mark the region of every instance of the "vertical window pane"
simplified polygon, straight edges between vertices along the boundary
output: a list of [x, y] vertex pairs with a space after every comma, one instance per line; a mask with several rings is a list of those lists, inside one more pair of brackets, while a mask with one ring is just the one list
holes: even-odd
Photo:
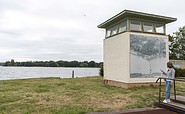
[[111, 29], [107, 29], [106, 32], [106, 37], [109, 37], [111, 34]]
[[117, 34], [118, 30], [118, 25], [114, 25], [116, 26], [113, 26], [111, 36]]
[[136, 31], [141, 31], [141, 25], [140, 21], [131, 21], [130, 26], [131, 30]]
[[164, 33], [164, 25], [162, 24], [156, 24], [155, 29], [156, 29], [156, 33]]
[[151, 23], [144, 22], [143, 25], [144, 32], [153, 32], [153, 24]]
[[121, 23], [119, 27], [119, 32], [117, 33], [120, 33], [126, 31], [126, 21], [125, 21]]

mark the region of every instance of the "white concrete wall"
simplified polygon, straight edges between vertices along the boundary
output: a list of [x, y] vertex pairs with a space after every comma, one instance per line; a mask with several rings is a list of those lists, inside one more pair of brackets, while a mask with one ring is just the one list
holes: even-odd
[[130, 75], [129, 68], [129, 60], [130, 56], [129, 46], [130, 42], [129, 40], [129, 36], [128, 32], [127, 32], [120, 34], [107, 39], [104, 39], [104, 79], [117, 81], [122, 82], [128, 82], [129, 80]]

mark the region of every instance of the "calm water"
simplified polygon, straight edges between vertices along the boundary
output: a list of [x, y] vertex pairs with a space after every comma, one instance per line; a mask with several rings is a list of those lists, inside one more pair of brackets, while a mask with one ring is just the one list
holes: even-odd
[[75, 77], [79, 77], [94, 76], [99, 76], [99, 68], [76, 68], [70, 67], [72, 68], [56, 67], [4, 67], [0, 66], [0, 80], [6, 80], [17, 79], [34, 78], [51, 77], [69, 78], [73, 77], [72, 76], [72, 71], [74, 71]]

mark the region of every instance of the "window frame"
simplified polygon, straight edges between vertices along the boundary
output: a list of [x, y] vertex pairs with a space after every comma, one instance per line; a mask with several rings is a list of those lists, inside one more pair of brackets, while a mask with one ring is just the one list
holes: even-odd
[[[140, 32], [144, 32], [142, 30], [142, 21], [137, 20], [129, 20], [129, 27], [130, 31]], [[131, 26], [131, 22], [133, 21], [141, 23], [140, 24], [140, 30], [132, 30]]]
[[[128, 31], [132, 32], [147, 33], [154, 34], [158, 34], [165, 35], [166, 33], [166, 25], [163, 23], [161, 23], [153, 21], [147, 20], [143, 20], [132, 18], [128, 18], [126, 19], [125, 19], [114, 24], [115, 25], [109, 26], [110, 27], [106, 28], [106, 31], [105, 38], [107, 38], [120, 34], [124, 32], [130, 32]], [[132, 24], [133, 21], [133, 23], [136, 22], [140, 24], [135, 24], [136, 26], [139, 25], [139, 29], [138, 30], [134, 30], [131, 28]], [[153, 25], [151, 26], [152, 30], [153, 31], [145, 31], [145, 23], [147, 27], [147, 23]], [[120, 31], [120, 28], [123, 23], [124, 23], [125, 27], [125, 28], [124, 31]], [[158, 24], [160, 27], [160, 24], [162, 28], [162, 32], [158, 32], [157, 27]], [[113, 34], [114, 31], [112, 30], [116, 30], [116, 33]], [[115, 26], [116, 28], [116, 29], [114, 28]], [[124, 29], [124, 26], [122, 26], [123, 27]], [[109, 30], [109, 35], [108, 33]]]
[[[119, 23], [118, 31], [118, 34], [125, 32], [126, 32], [128, 27], [127, 28], [128, 24], [127, 26], [127, 20], [125, 20]], [[125, 30], [124, 31], [120, 31], [120, 26], [121, 28], [122, 23], [125, 23]]]
[[[119, 24], [115, 24], [115, 25], [111, 27], [111, 36], [117, 35], [119, 30]], [[116, 33], [114, 34], [113, 35], [114, 30], [116, 30]], [[114, 29], [115, 27], [116, 29]]]
[[[154, 27], [154, 23], [145, 21], [142, 21], [142, 28], [143, 28], [142, 32], [145, 33], [155, 33]], [[145, 23], [153, 25], [151, 26], [152, 30], [152, 32], [150, 31], [145, 31], [145, 27], [144, 24], [145, 26], [144, 22]]]
[[[113, 28], [109, 27], [111, 28], [106, 29], [106, 33], [105, 37], [108, 38], [106, 37], [111, 37], [112, 30], [111, 29]], [[107, 36], [108, 32], [109, 29], [110, 31], [109, 36]]]
[[[154, 25], [156, 35], [157, 34], [165, 34], [165, 24], [160, 23], [155, 23]], [[164, 32], [157, 32], [157, 27], [156, 26], [158, 25], [163, 25], [161, 26], [163, 31]]]

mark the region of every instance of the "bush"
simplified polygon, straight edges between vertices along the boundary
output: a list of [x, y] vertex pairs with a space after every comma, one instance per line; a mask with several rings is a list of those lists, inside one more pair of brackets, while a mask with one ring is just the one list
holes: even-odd
[[183, 69], [175, 68], [176, 73], [175, 71], [175, 77], [185, 77], [185, 69]]
[[100, 68], [99, 75], [103, 77], [104, 74], [103, 71], [104, 73], [103, 66]]

